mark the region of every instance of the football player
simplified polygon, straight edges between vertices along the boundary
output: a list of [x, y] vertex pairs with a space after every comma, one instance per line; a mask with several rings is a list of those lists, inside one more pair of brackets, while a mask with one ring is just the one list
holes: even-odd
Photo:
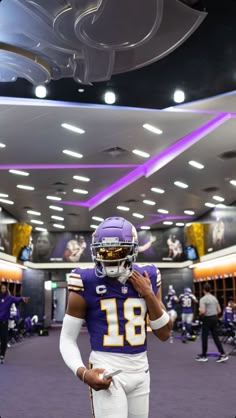
[[[193, 295], [192, 290], [189, 288], [184, 288], [184, 293], [179, 296], [179, 302], [181, 306], [182, 310], [182, 316], [181, 314], [182, 320], [182, 335], [188, 338], [191, 334], [192, 330], [192, 326], [194, 311], [194, 303], [198, 303], [198, 302], [197, 298]], [[185, 338], [184, 340], [183, 338], [183, 342], [186, 342]]]
[[[104, 220], [97, 228], [93, 235], [91, 248], [94, 267], [85, 269], [77, 268], [70, 275], [68, 286], [70, 290], [67, 309], [62, 328], [60, 339], [60, 351], [66, 364], [80, 380], [89, 385], [91, 389], [94, 414], [96, 418], [147, 418], [149, 409], [150, 376], [146, 349], [147, 325], [146, 316], [149, 315], [149, 324], [153, 332], [162, 342], [169, 338], [171, 326], [171, 322], [161, 300], [160, 277], [159, 270], [153, 265], [138, 266], [135, 262], [138, 251], [138, 240], [136, 230], [132, 224], [123, 218], [119, 217], [111, 217]], [[89, 369], [84, 365], [77, 341], [85, 319], [90, 337], [91, 351], [89, 360], [90, 364]]]
[[[166, 301], [167, 312], [170, 318], [172, 323], [172, 327], [173, 327], [177, 317], [177, 314], [176, 307], [179, 300], [174, 289], [172, 285], [169, 286], [168, 295], [165, 297]], [[172, 329], [170, 339], [170, 343], [173, 343], [173, 331]]]

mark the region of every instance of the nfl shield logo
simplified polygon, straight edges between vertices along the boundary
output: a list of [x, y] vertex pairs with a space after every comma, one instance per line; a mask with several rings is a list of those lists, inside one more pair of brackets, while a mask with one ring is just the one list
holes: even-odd
[[126, 286], [122, 286], [121, 291], [123, 294], [127, 294], [128, 290], [128, 287]]

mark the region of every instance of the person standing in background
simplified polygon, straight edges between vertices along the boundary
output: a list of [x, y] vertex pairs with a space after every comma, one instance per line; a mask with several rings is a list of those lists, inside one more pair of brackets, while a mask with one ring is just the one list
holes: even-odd
[[173, 337], [173, 331], [175, 320], [176, 322], [177, 314], [176, 307], [179, 300], [174, 289], [172, 285], [169, 285], [168, 295], [165, 298], [166, 302], [167, 312], [171, 320], [172, 324], [172, 328], [170, 338], [169, 340], [172, 344], [174, 340]]
[[204, 296], [200, 300], [199, 311], [202, 316], [203, 314], [202, 333], [202, 354], [196, 357], [196, 361], [203, 362], [207, 362], [208, 360], [207, 354], [208, 344], [208, 338], [209, 332], [211, 332], [214, 342], [220, 354], [216, 361], [218, 363], [224, 362], [228, 360], [228, 356], [225, 353], [222, 345], [219, 339], [217, 328], [218, 318], [218, 314], [220, 314], [221, 310], [219, 302], [216, 297], [211, 294], [211, 287], [207, 282], [204, 286]]
[[10, 312], [11, 306], [13, 303], [18, 304], [23, 301], [24, 303], [28, 303], [29, 298], [27, 297], [17, 297], [10, 295], [7, 289], [7, 285], [2, 283], [0, 289], [0, 344], [1, 342], [0, 351], [0, 364], [3, 364], [5, 361], [5, 354], [7, 349], [8, 335], [8, 321], [10, 317]]
[[182, 312], [181, 316], [182, 322], [182, 334], [184, 337], [182, 341], [182, 342], [186, 342], [188, 337], [190, 337], [190, 336], [192, 332], [192, 325], [194, 313], [194, 303], [198, 303], [197, 299], [190, 288], [184, 288], [184, 293], [179, 296], [179, 302], [181, 306]]

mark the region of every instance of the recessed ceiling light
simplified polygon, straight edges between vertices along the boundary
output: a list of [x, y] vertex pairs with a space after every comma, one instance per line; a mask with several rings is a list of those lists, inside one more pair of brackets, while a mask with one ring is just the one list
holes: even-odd
[[120, 210], [125, 211], [129, 211], [130, 209], [130, 208], [123, 206], [117, 206], [117, 209]]
[[74, 179], [85, 182], [89, 182], [91, 180], [89, 178], [81, 176], [76, 175], [72, 177], [74, 178]]
[[29, 173], [27, 172], [18, 170], [10, 169], [9, 172], [13, 174], [24, 176], [29, 176]]
[[46, 228], [38, 227], [33, 228], [38, 231], [45, 232], [47, 232], [47, 229]]
[[31, 210], [27, 210], [27, 213], [32, 215], [39, 216], [41, 215], [41, 213], [37, 211]]
[[184, 183], [179, 181], [175, 181], [174, 184], [175, 185], [178, 187], [183, 188], [188, 188], [188, 185]]
[[56, 206], [50, 206], [48, 207], [52, 210], [61, 211], [65, 210], [63, 208]]
[[71, 125], [67, 123], [62, 123], [61, 126], [62, 127], [75, 133], [84, 134], [85, 132], [84, 130], [78, 127]]
[[135, 149], [131, 151], [133, 152], [133, 153], [142, 157], [146, 158], [150, 157], [150, 154], [149, 154], [145, 152], [140, 150]]
[[162, 209], [158, 209], [157, 212], [165, 214], [168, 214], [170, 212], [168, 210]]
[[38, 85], [37, 87], [36, 85], [35, 92], [36, 97], [41, 98], [45, 98], [47, 95], [47, 90], [45, 86], [43, 85]]
[[0, 193], [0, 197], [7, 198], [8, 198], [8, 194]]
[[52, 215], [51, 218], [57, 220], [62, 221], [65, 219], [63, 217]]
[[106, 104], [114, 104], [116, 100], [116, 96], [114, 92], [110, 91], [107, 91], [104, 96], [104, 100]]
[[179, 226], [180, 227], [185, 225], [185, 224], [180, 222], [175, 224], [177, 225], [175, 226]]
[[216, 206], [215, 205], [214, 203], [207, 202], [206, 201], [205, 206], [212, 208]]
[[56, 228], [63, 229], [65, 229], [65, 226], [63, 225], [58, 224], [54, 224], [52, 225]]
[[202, 164], [192, 160], [188, 162], [189, 164], [190, 165], [198, 169], [203, 169], [204, 168], [204, 164], [203, 166]]
[[161, 194], [165, 193], [166, 192], [162, 189], [154, 187], [155, 188], [151, 188], [151, 191]]
[[185, 210], [184, 213], [188, 215], [195, 215], [195, 212], [191, 210]]
[[137, 218], [143, 219], [144, 217], [144, 215], [138, 213], [134, 213], [131, 215]]
[[15, 187], [26, 190], [30, 190], [31, 191], [36, 189], [32, 186], [22, 185], [18, 185]]
[[37, 220], [32, 219], [30, 222], [36, 224], [42, 225], [45, 223], [43, 221]]
[[163, 224], [166, 225], [171, 225], [174, 223], [170, 221], [164, 221]]
[[88, 194], [88, 191], [81, 189], [73, 189], [73, 192], [81, 194]]
[[224, 208], [228, 207], [224, 204], [220, 203], [215, 205], [217, 206], [216, 207], [220, 208]]
[[222, 202], [225, 200], [223, 197], [217, 196], [213, 196], [213, 199], [217, 201]]
[[105, 219], [100, 217], [94, 216], [91, 218], [96, 221], [101, 222]]
[[143, 200], [143, 204], [144, 203], [148, 205], [153, 205], [157, 204], [153, 201], [149, 200], [144, 199], [146, 200]]
[[67, 155], [78, 158], [82, 158], [84, 156], [81, 154], [73, 151], [67, 150], [63, 150], [62, 152]]
[[80, 88], [78, 90], [79, 93], [83, 93], [85, 90], [86, 89]]
[[175, 102], [177, 103], [181, 103], [184, 102], [185, 98], [185, 94], [184, 91], [177, 89], [176, 91], [175, 89], [174, 95], [173, 97]]
[[14, 204], [14, 202], [12, 201], [0, 198], [0, 202], [2, 203], [9, 204]]
[[47, 196], [45, 197], [49, 200], [59, 201], [63, 199], [61, 197], [53, 196]]
[[140, 229], [145, 230], [150, 230], [150, 226], [141, 226]]
[[96, 225], [92, 224], [91, 226], [90, 224], [90, 228], [97, 229], [98, 225]]
[[234, 186], [236, 186], [236, 180], [231, 180], [230, 183], [231, 184]]
[[0, 143], [0, 148], [5, 148], [7, 146], [3, 143]]
[[147, 123], [143, 125], [143, 129], [144, 128], [150, 131], [151, 131], [151, 132], [159, 135], [163, 133], [163, 131], [158, 128]]

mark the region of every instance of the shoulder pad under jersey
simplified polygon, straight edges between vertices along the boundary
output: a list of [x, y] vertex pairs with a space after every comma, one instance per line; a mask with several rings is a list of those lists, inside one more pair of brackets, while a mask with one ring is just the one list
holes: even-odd
[[75, 269], [69, 274], [67, 282], [67, 286], [68, 290], [77, 291], [84, 291], [84, 286], [83, 279], [81, 275], [81, 269]]

